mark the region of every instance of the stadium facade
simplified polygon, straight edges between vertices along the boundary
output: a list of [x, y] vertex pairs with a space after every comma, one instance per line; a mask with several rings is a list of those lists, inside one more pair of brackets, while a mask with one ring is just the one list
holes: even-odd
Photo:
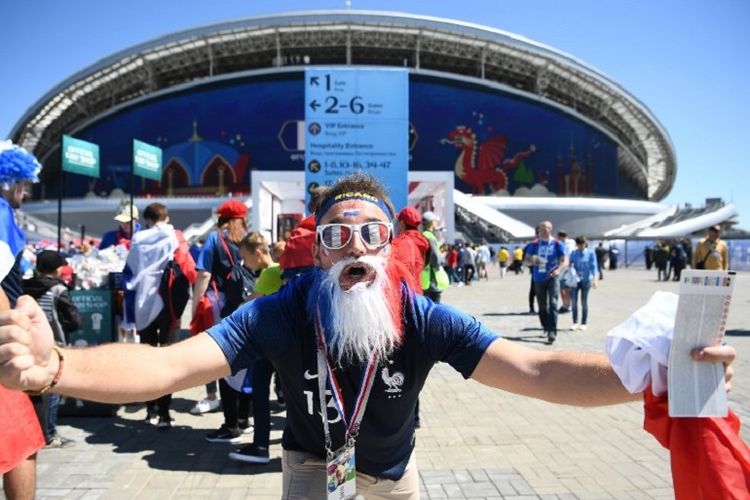
[[[74, 206], [91, 207], [99, 213], [113, 212], [123, 193], [130, 192], [129, 177], [133, 138], [162, 147], [165, 171], [160, 182], [139, 179], [133, 188], [139, 206], [148, 202], [140, 198], [165, 199], [172, 210], [204, 218], [226, 195], [254, 195], [259, 210], [253, 210], [255, 226], [276, 233], [278, 215], [302, 212], [304, 168], [304, 69], [313, 66], [403, 67], [409, 70], [409, 143], [410, 201], [457, 214], [458, 224], [481, 225], [497, 238], [524, 237], [539, 215], [548, 213], [556, 223], [581, 224], [581, 231], [595, 236], [665, 212], [666, 207], [658, 203], [671, 191], [676, 175], [676, 158], [668, 134], [646, 106], [611, 79], [572, 56], [508, 32], [457, 21], [405, 14], [346, 10], [296, 13], [237, 20], [179, 32], [115, 53], [65, 80], [39, 99], [14, 126], [11, 139], [34, 152], [44, 165], [43, 188], [34, 193], [37, 199], [55, 199], [61, 187], [67, 200], [65, 224], [73, 226], [81, 219]], [[63, 133], [100, 145], [102, 174], [98, 181], [69, 173], [59, 182], [60, 144]], [[526, 224], [525, 230], [477, 213], [477, 203], [496, 208]], [[31, 203], [28, 210], [41, 216], [50, 211], [48, 203]], [[468, 202], [454, 206], [452, 189], [471, 195]], [[97, 231], [97, 221], [91, 218], [91, 229]], [[85, 205], [72, 201], [86, 196]], [[576, 210], [565, 209], [576, 199]]]

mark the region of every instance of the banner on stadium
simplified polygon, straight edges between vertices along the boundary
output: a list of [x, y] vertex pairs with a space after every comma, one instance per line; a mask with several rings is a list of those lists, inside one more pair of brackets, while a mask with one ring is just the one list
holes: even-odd
[[162, 177], [162, 152], [161, 148], [157, 147], [136, 139], [133, 139], [133, 174], [160, 182]]
[[67, 135], [63, 135], [62, 142], [62, 171], [74, 173], [97, 178], [100, 176], [99, 146], [93, 143], [73, 138]]

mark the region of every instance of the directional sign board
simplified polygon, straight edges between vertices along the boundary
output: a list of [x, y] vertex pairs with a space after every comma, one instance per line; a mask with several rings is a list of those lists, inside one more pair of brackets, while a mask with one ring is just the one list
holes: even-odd
[[162, 173], [162, 151], [160, 148], [135, 139], [133, 141], [133, 174], [136, 175], [158, 181], [161, 181]]
[[306, 70], [305, 95], [305, 152], [306, 194], [308, 201], [312, 188], [330, 185], [343, 176], [358, 171], [373, 175], [384, 184], [397, 211], [407, 205], [408, 160], [408, 71], [399, 69], [341, 68], [316, 68]]
[[62, 170], [65, 171], [98, 178], [100, 176], [99, 155], [99, 146], [93, 143], [73, 138], [63, 134], [62, 143]]

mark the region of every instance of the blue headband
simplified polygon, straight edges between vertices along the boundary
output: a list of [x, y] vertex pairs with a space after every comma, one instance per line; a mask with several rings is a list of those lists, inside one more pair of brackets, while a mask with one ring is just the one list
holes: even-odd
[[384, 201], [370, 194], [359, 192], [345, 192], [347, 193], [342, 193], [328, 199], [322, 204], [318, 208], [315, 213], [315, 221], [317, 225], [330, 208], [334, 205], [340, 202], [350, 200], [357, 200], [369, 202], [377, 206], [387, 217], [389, 221], [392, 221], [393, 217], [392, 211]]

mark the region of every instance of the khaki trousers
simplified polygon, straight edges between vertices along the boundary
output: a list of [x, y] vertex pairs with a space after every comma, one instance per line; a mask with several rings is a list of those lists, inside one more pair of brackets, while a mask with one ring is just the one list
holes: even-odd
[[[325, 461], [309, 453], [298, 451], [283, 450], [282, 461], [282, 472], [283, 484], [282, 499], [287, 500], [307, 499], [312, 500], [326, 500], [326, 465]], [[363, 498], [369, 500], [418, 500], [420, 496], [418, 469], [414, 450], [407, 464], [405, 472], [401, 479], [395, 481], [377, 478], [360, 472], [357, 473], [356, 481], [358, 498]]]

